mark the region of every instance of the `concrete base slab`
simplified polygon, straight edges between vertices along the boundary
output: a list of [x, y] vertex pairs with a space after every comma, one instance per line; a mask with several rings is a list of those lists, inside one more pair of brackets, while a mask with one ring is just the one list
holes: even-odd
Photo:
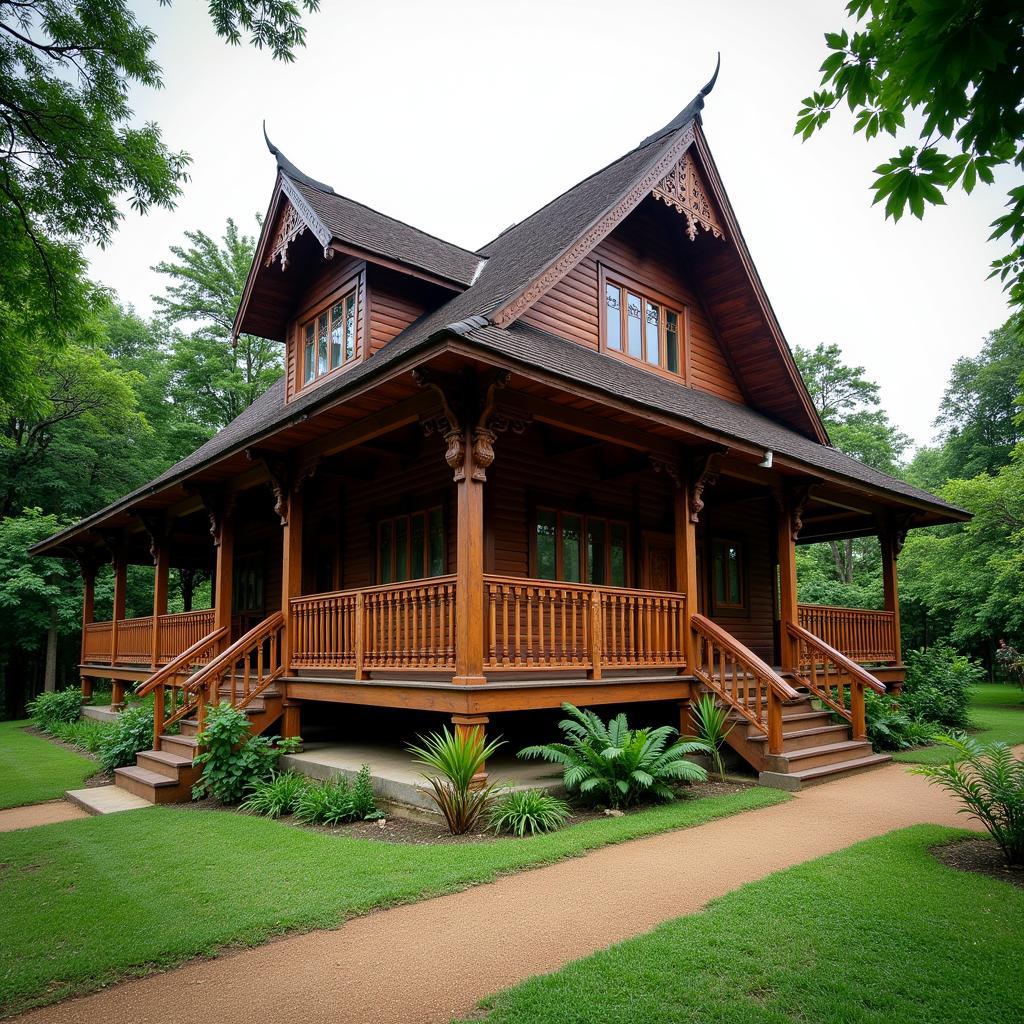
[[113, 722], [117, 720], [119, 713], [110, 706], [100, 706], [84, 705], [81, 710], [82, 717], [102, 722]]
[[99, 786], [98, 787], [67, 791], [66, 798], [91, 814], [106, 814], [152, 807], [150, 802], [115, 785]]
[[[411, 755], [399, 747], [373, 743], [353, 744], [314, 743], [307, 743], [302, 753], [286, 755], [281, 758], [281, 769], [294, 771], [323, 781], [339, 774], [353, 780], [363, 763], [370, 765], [374, 792], [384, 802], [437, 813], [434, 803], [420, 790], [426, 783], [420, 774], [421, 766], [414, 763]], [[562, 773], [557, 767], [543, 761], [521, 761], [513, 757], [499, 755], [487, 763], [489, 781], [500, 781], [515, 789], [539, 788], [554, 790], [562, 790]]]

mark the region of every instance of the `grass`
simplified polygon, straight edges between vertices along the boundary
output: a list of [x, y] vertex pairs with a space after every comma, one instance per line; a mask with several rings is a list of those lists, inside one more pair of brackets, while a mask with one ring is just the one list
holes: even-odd
[[[1024, 691], [1012, 685], [996, 684], [982, 684], [972, 688], [970, 715], [974, 727], [971, 732], [982, 742], [1002, 741], [1012, 746], [1024, 743]], [[939, 745], [930, 745], [893, 754], [895, 760], [904, 762], [933, 764], [947, 762], [951, 756], [949, 748]]]
[[30, 724], [26, 721], [0, 722], [0, 808], [13, 807], [60, 798], [67, 789], [80, 787], [84, 780], [98, 771], [97, 762], [23, 730]]
[[285, 931], [334, 926], [349, 916], [491, 880], [501, 873], [575, 856], [600, 846], [704, 822], [787, 799], [775, 790], [753, 788], [729, 795], [678, 801], [619, 818], [597, 818], [542, 837], [453, 845], [398, 845], [298, 829], [272, 820], [229, 813], [159, 807], [44, 826], [0, 836], [0, 1012], [11, 1013], [92, 989], [119, 978], [173, 965], [198, 955], [210, 955], [226, 945], [256, 944]]
[[711, 1021], [732, 1024], [937, 1024], [1017, 1024], [1024, 1019], [1024, 927], [1024, 892], [998, 880], [948, 869], [929, 855], [929, 846], [964, 833], [934, 826], [917, 826], [865, 842], [752, 883], [711, 903], [705, 911], [669, 922], [652, 931], [488, 999], [487, 1024], [698, 1024]]

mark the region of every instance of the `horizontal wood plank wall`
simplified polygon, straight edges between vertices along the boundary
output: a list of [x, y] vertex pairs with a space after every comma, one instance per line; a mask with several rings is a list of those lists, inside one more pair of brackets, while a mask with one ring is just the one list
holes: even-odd
[[451, 293], [436, 288], [425, 283], [383, 268], [371, 266], [368, 270], [368, 315], [370, 342], [370, 355], [378, 351], [423, 314], [451, 297]]
[[[663, 217], [643, 208], [625, 222], [521, 317], [522, 322], [595, 349], [599, 348], [599, 309], [603, 297], [599, 295], [598, 264], [667, 296], [679, 298], [687, 306], [689, 318], [690, 385], [742, 404], [744, 398], [702, 306], [700, 297], [684, 268]], [[680, 217], [680, 232], [684, 222]]]
[[705, 509], [706, 572], [710, 572], [710, 542], [717, 537], [739, 540], [743, 546], [746, 569], [748, 608], [741, 613], [715, 609], [713, 597], [705, 614], [769, 664], [776, 664], [774, 647], [775, 617], [773, 576], [774, 568], [774, 536], [775, 510], [769, 499], [756, 499], [716, 507], [713, 497]]

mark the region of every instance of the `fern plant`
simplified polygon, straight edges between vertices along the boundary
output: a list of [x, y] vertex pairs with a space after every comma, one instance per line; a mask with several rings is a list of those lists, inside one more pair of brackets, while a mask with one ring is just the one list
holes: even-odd
[[1014, 865], [1024, 864], [1024, 761], [1017, 759], [1007, 745], [1001, 742], [983, 743], [962, 733], [936, 736], [936, 741], [951, 748], [954, 756], [947, 764], [917, 766], [913, 771], [954, 794], [963, 805], [959, 811], [981, 822], [1003, 852], [1008, 863]]
[[482, 771], [486, 761], [505, 743], [499, 738], [485, 745], [478, 732], [452, 732], [445, 726], [441, 732], [418, 737], [419, 744], [411, 744], [407, 748], [417, 761], [432, 771], [421, 773], [430, 786], [426, 791], [441, 812], [452, 834], [461, 835], [473, 829], [483, 813], [487, 811], [500, 785], [496, 783], [473, 789], [473, 778]]
[[735, 725], [729, 723], [729, 711], [720, 706], [712, 693], [704, 692], [693, 707], [692, 712], [699, 739], [709, 747], [709, 754], [715, 769], [723, 781], [725, 780], [725, 768], [720, 749]]
[[685, 758], [694, 753], [710, 754], [710, 746], [699, 740], [683, 739], [671, 740], [679, 732], [670, 726], [630, 730], [625, 714], [620, 714], [606, 724], [593, 712], [565, 703], [561, 706], [569, 717], [558, 723], [567, 742], [531, 746], [519, 751], [519, 758], [542, 758], [562, 766], [564, 783], [568, 792], [604, 802], [613, 808], [630, 805], [644, 797], [672, 800], [675, 795], [670, 783], [678, 781], [702, 782], [707, 780], [707, 771]]

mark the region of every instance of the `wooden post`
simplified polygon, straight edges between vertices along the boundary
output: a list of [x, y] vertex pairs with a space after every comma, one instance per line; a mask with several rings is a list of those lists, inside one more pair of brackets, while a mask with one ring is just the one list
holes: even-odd
[[[474, 737], [481, 747], [486, 743], [485, 728], [490, 719], [487, 715], [477, 714], [452, 714], [451, 719], [457, 737]], [[483, 787], [487, 782], [488, 776], [485, 763], [471, 781], [471, 788], [477, 789]]]
[[599, 681], [602, 677], [602, 653], [603, 623], [601, 601], [601, 592], [595, 588], [590, 595], [589, 624], [589, 655], [591, 667], [588, 673], [588, 678]]
[[357, 681], [367, 678], [364, 667], [365, 647], [365, 595], [362, 591], [356, 593], [355, 602], [354, 629], [354, 677]]
[[285, 699], [283, 705], [282, 738], [289, 738], [301, 738], [301, 702]]
[[[123, 553], [119, 549], [113, 558], [114, 572], [114, 585], [111, 630], [111, 666], [115, 667], [118, 657], [118, 623], [125, 619], [126, 604], [127, 560]], [[124, 707], [125, 682], [114, 679], [112, 683], [112, 707], [119, 710]]]
[[286, 674], [291, 671], [292, 650], [293, 642], [291, 612], [291, 599], [301, 596], [302, 592], [303, 520], [303, 498], [301, 490], [292, 489], [287, 500], [287, 518], [283, 526], [282, 601], [282, 611], [284, 618], [282, 637], [281, 663]]
[[228, 631], [222, 644], [225, 649], [232, 642], [231, 631], [232, 620], [234, 532], [232, 518], [225, 513], [221, 517], [217, 527], [215, 538], [215, 575], [213, 595], [214, 617], [214, 629], [224, 628]]
[[898, 553], [895, 539], [891, 531], [884, 531], [879, 536], [883, 574], [884, 602], [885, 610], [893, 613], [893, 636], [894, 664], [902, 665], [901, 632], [897, 561]]
[[[82, 632], [80, 662], [85, 664], [86, 636], [86, 626], [95, 621], [95, 582], [97, 567], [94, 561], [83, 555], [80, 561], [80, 565], [83, 582]], [[84, 699], [91, 699], [93, 688], [93, 677], [81, 676], [81, 691]]]
[[784, 745], [783, 734], [782, 702], [773, 689], [768, 687], [768, 706], [767, 710], [768, 722], [768, 754], [782, 754]]
[[169, 546], [167, 542], [163, 540], [155, 550], [153, 615], [152, 632], [151, 663], [154, 673], [159, 666], [160, 648], [160, 617], [167, 614], [168, 602]]
[[779, 605], [780, 619], [779, 632], [781, 668], [785, 673], [798, 669], [796, 645], [787, 628], [789, 623], [798, 624], [797, 572], [796, 567], [796, 548], [789, 502], [782, 496], [777, 513], [777, 553], [779, 568]]
[[456, 467], [457, 500], [456, 588], [455, 607], [455, 675], [452, 682], [462, 684], [482, 684], [486, 682], [483, 672], [484, 653], [484, 593], [483, 570], [484, 544], [484, 493], [485, 469], [492, 459], [480, 458], [479, 430], [465, 430], [462, 437], [448, 435], [449, 453], [461, 439], [462, 463]]
[[685, 594], [683, 647], [687, 671], [692, 675], [692, 666], [696, 663], [695, 652], [695, 640], [691, 624], [691, 617], [698, 612], [698, 592], [696, 542], [696, 524], [691, 520], [689, 488], [683, 480], [683, 486], [675, 487], [673, 507], [674, 513], [676, 591]]
[[851, 738], [855, 740], [867, 740], [866, 715], [863, 684], [859, 679], [853, 678], [850, 682]]

